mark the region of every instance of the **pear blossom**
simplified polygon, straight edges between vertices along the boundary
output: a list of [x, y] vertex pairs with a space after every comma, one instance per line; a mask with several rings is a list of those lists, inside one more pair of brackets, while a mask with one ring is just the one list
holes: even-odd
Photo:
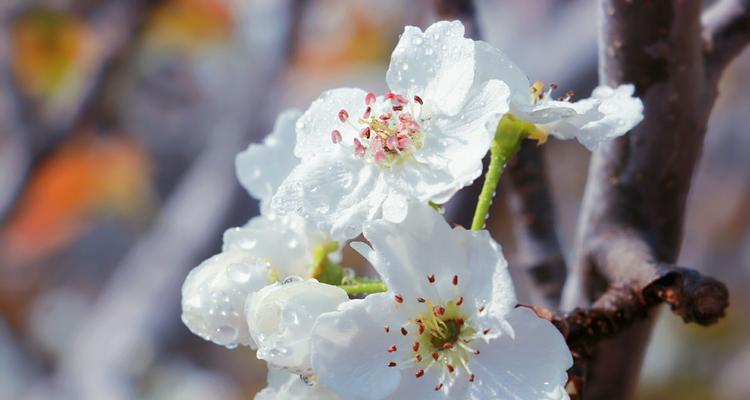
[[[268, 285], [295, 276], [307, 276], [313, 266], [313, 253], [316, 248], [331, 242], [328, 235], [313, 228], [297, 215], [277, 216], [271, 214], [254, 217], [244, 227], [230, 228], [225, 232], [222, 252], [206, 260], [188, 274], [182, 288], [182, 321], [195, 334], [223, 346], [232, 347], [239, 345], [255, 346], [245, 319], [245, 302], [250, 295]], [[331, 253], [331, 260], [338, 260], [341, 253]]]
[[380, 95], [355, 88], [340, 88], [323, 93], [298, 120], [295, 154], [301, 161], [280, 186], [271, 203], [272, 208], [281, 213], [298, 212], [324, 230], [330, 230], [335, 240], [351, 239], [361, 233], [364, 221], [384, 218], [397, 221], [405, 217], [406, 201], [412, 199], [422, 202], [445, 203], [457, 191], [477, 178], [482, 173], [482, 159], [488, 150], [500, 117], [508, 110], [508, 88], [501, 77], [491, 77], [483, 71], [492, 68], [477, 56], [482, 43], [464, 37], [464, 26], [459, 22], [440, 21], [423, 30], [410, 26], [406, 27], [393, 53], [387, 74], [388, 92]]
[[274, 368], [269, 368], [268, 375], [268, 386], [255, 395], [254, 400], [342, 400], [338, 395], [310, 379], [308, 379]]
[[261, 210], [266, 211], [271, 198], [286, 177], [299, 162], [299, 159], [294, 156], [294, 146], [296, 142], [295, 125], [302, 113], [299, 109], [288, 109], [279, 114], [272, 131], [264, 138], [263, 142], [250, 144], [247, 149], [238, 154], [235, 160], [236, 174], [241, 184], [249, 193], [253, 197], [259, 200]]
[[257, 258], [251, 252], [243, 250], [235, 250], [220, 253], [204, 261], [189, 273], [182, 287], [182, 321], [192, 332], [206, 340], [231, 348], [239, 345], [251, 345], [251, 340], [244, 317], [244, 302], [247, 295], [264, 287], [270, 280], [270, 267], [268, 263]]
[[287, 279], [283, 284], [277, 283], [265, 287], [248, 297], [245, 311], [250, 333], [258, 348], [257, 357], [266, 361], [271, 365], [299, 375], [311, 376], [313, 372], [310, 363], [310, 338], [313, 325], [319, 315], [335, 310], [341, 304], [349, 300], [348, 296], [344, 290], [338, 287], [321, 283], [315, 280]]
[[368, 222], [363, 231], [373, 248], [358, 242], [351, 245], [369, 260], [388, 286], [390, 291], [343, 303], [337, 311], [321, 315], [314, 326], [312, 340], [312, 365], [318, 381], [344, 398], [356, 400], [403, 399], [565, 399], [566, 370], [572, 365], [572, 357], [561, 335], [551, 323], [538, 317], [530, 309], [516, 307], [516, 297], [500, 246], [492, 240], [487, 231], [468, 231], [460, 227], [452, 229], [435, 210], [423, 204], [410, 204], [406, 218], [399, 223], [383, 220]]
[[641, 100], [634, 96], [634, 85], [626, 84], [613, 88], [606, 86], [596, 87], [589, 98], [573, 102], [574, 93], [568, 92], [562, 97], [556, 100], [552, 98], [552, 91], [558, 87], [554, 84], [547, 85], [547, 91], [544, 84], [538, 80], [532, 84], [526, 75], [501, 51], [484, 42], [478, 42], [476, 48], [478, 65], [489, 67], [477, 72], [486, 79], [499, 79], [507, 84], [511, 92], [510, 97], [509, 112], [519, 118], [535, 124], [539, 131], [536, 138], [544, 142], [548, 134], [560, 139], [576, 139], [588, 149], [593, 151], [603, 142], [625, 134], [643, 119], [643, 105]]

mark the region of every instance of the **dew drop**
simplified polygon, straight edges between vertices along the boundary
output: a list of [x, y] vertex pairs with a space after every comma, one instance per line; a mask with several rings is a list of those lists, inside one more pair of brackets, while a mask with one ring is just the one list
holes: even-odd
[[304, 281], [304, 279], [302, 277], [294, 275], [291, 275], [283, 280], [282, 283], [283, 284], [287, 284]]
[[423, 43], [423, 39], [421, 37], [417, 37], [413, 39], [412, 43], [417, 46], [421, 45]]
[[237, 330], [233, 327], [226, 325], [220, 327], [215, 330], [215, 336], [216, 342], [222, 343], [226, 343], [229, 345], [233, 345], [232, 342], [236, 341], [237, 335]]
[[247, 265], [239, 263], [234, 263], [227, 266], [227, 276], [231, 281], [242, 284], [247, 282], [250, 278], [250, 274], [248, 270]]

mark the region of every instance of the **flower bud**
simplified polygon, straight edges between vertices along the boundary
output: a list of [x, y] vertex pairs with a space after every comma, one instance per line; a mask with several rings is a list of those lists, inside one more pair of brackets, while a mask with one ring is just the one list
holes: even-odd
[[270, 364], [296, 374], [311, 375], [312, 371], [310, 360], [310, 341], [312, 329], [316, 320], [321, 314], [336, 310], [339, 304], [349, 301], [346, 292], [340, 288], [310, 280], [304, 281], [298, 280], [283, 284], [275, 284], [267, 286], [249, 297], [245, 310], [250, 333], [258, 347], [257, 357], [266, 361]]
[[269, 283], [270, 268], [267, 263], [260, 262], [248, 252], [243, 250], [234, 250], [220, 253], [204, 261], [189, 273], [182, 287], [182, 321], [193, 333], [217, 344], [232, 348], [238, 345], [253, 345], [243, 314], [243, 308], [248, 295], [260, 289]]

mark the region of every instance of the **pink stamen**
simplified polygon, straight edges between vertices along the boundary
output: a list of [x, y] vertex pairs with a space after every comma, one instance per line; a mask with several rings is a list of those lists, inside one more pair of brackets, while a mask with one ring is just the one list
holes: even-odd
[[341, 122], [346, 122], [349, 116], [348, 112], [344, 109], [343, 109], [339, 111], [338, 116]]
[[399, 149], [405, 149], [409, 147], [411, 143], [411, 139], [407, 136], [403, 135], [398, 138], [397, 145]]
[[372, 92], [368, 92], [365, 98], [365, 104], [369, 106], [369, 105], [373, 104], [376, 100], [376, 95], [373, 93]]
[[371, 135], [371, 128], [369, 127], [364, 127], [360, 133], [360, 136], [363, 138], [369, 139]]
[[363, 157], [366, 153], [366, 149], [359, 140], [358, 138], [354, 138], [354, 147], [355, 155], [359, 157]]
[[386, 148], [389, 150], [395, 150], [398, 146], [398, 139], [394, 136], [389, 136], [386, 141]]
[[340, 143], [342, 140], [342, 136], [339, 130], [333, 130], [331, 133], [331, 139], [334, 144]]
[[372, 110], [373, 109], [369, 106], [368, 106], [363, 114], [362, 118], [364, 119], [368, 119], [370, 117]]
[[376, 162], [381, 163], [379, 162], [384, 162], [386, 159], [385, 153], [382, 151], [380, 150], [375, 152], [375, 156], [374, 157]]
[[406, 104], [408, 103], [408, 99], [404, 96], [399, 94], [396, 94], [394, 98], [395, 101], [402, 104]]

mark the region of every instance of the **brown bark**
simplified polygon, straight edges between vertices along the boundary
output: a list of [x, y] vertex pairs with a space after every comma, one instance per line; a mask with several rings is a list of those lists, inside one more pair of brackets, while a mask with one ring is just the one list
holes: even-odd
[[685, 206], [693, 172], [700, 155], [709, 115], [717, 94], [716, 84], [720, 71], [747, 41], [747, 8], [722, 13], [736, 22], [712, 22], [712, 44], [706, 47], [701, 39], [700, 0], [679, 0], [652, 2], [636, 2], [624, 0], [601, 0], [600, 82], [612, 86], [624, 83], [634, 83], [637, 95], [644, 101], [644, 120], [629, 134], [604, 145], [593, 154], [578, 229], [575, 260], [565, 291], [564, 305], [567, 309], [588, 304], [598, 298], [591, 309], [573, 311], [565, 320], [570, 323], [568, 340], [572, 347], [582, 347], [594, 357], [587, 367], [588, 377], [583, 396], [589, 399], [626, 399], [632, 397], [653, 320], [652, 307], [664, 300], [686, 321], [711, 324], [721, 317], [729, 301], [725, 285], [688, 269], [673, 267], [680, 250]]

